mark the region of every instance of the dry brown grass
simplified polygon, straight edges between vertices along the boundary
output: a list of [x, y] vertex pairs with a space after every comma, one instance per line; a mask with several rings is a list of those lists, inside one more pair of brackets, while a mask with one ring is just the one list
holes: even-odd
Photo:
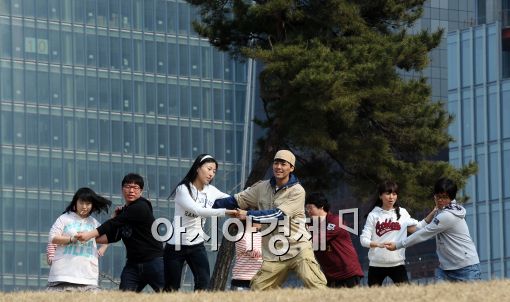
[[497, 281], [470, 283], [447, 283], [423, 286], [415, 285], [397, 287], [393, 286], [378, 288], [334, 289], [322, 290], [292, 289], [286, 289], [261, 292], [224, 292], [202, 293], [141, 294], [117, 292], [113, 291], [94, 293], [67, 293], [27, 292], [0, 293], [0, 302], [37, 302], [41, 301], [62, 302], [96, 302], [105, 301], [140, 302], [206, 302], [210, 301], [233, 302], [255, 302], [326, 302], [385, 301], [420, 301], [435, 302], [446, 301], [450, 302], [473, 301], [510, 301], [510, 293], [508, 289], [510, 285], [510, 280]]

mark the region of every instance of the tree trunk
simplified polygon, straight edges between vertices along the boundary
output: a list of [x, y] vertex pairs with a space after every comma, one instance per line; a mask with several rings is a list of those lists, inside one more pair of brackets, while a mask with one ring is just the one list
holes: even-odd
[[[228, 277], [235, 254], [235, 243], [222, 238], [222, 242], [219, 248], [214, 268], [211, 279], [210, 286], [210, 290], [225, 290]], [[265, 176], [267, 170], [271, 165], [274, 156], [280, 144], [276, 130], [269, 130], [269, 134], [264, 144], [264, 150], [262, 150], [248, 177], [244, 188], [248, 187], [260, 180]]]

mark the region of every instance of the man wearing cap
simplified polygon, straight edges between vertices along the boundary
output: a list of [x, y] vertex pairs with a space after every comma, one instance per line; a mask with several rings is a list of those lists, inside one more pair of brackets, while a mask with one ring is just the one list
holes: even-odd
[[[258, 290], [274, 289], [281, 286], [285, 281], [289, 271], [295, 271], [298, 276], [307, 288], [326, 288], [326, 280], [315, 257], [305, 224], [305, 191], [294, 174], [292, 174], [295, 168], [295, 156], [289, 150], [280, 150], [275, 155], [273, 165], [273, 177], [268, 180], [260, 181], [232, 197], [216, 200], [213, 207], [218, 208], [238, 209], [238, 217], [242, 219], [248, 217], [255, 223], [262, 224], [262, 247], [263, 263], [261, 268], [251, 281], [251, 289]], [[276, 222], [284, 227], [276, 227]]]

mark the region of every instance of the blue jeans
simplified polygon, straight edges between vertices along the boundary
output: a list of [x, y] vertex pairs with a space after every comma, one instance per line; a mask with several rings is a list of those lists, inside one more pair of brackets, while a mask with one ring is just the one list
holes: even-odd
[[165, 291], [176, 291], [180, 288], [182, 275], [182, 270], [185, 262], [187, 263], [193, 274], [194, 278], [194, 290], [207, 290], [209, 285], [210, 273], [209, 263], [206, 250], [204, 244], [200, 243], [192, 246], [181, 245], [179, 251], [175, 250], [175, 245], [166, 244], [164, 252], [164, 257]]
[[474, 281], [481, 280], [481, 274], [479, 264], [475, 264], [473, 265], [467, 266], [463, 268], [452, 270], [444, 270], [440, 268], [436, 268], [436, 281], [449, 281], [453, 282], [468, 281]]
[[140, 263], [127, 261], [125, 266], [121, 274], [121, 281], [119, 289], [123, 291], [132, 291], [141, 292], [148, 284], [156, 292], [162, 291], [164, 284], [164, 278], [163, 257], [158, 257], [149, 261]]

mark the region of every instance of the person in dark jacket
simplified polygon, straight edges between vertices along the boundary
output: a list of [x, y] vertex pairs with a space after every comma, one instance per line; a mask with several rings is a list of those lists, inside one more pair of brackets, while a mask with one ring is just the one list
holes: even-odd
[[[326, 198], [322, 193], [316, 192], [309, 194], [305, 200], [305, 205], [308, 217], [318, 217], [319, 219], [314, 221], [319, 223], [318, 234], [314, 234], [313, 240], [326, 240], [326, 250], [319, 249], [314, 251], [316, 259], [317, 259], [327, 280], [327, 286], [332, 288], [347, 287], [351, 288], [359, 285], [360, 280], [363, 276], [363, 273], [356, 250], [354, 248], [349, 232], [342, 228], [339, 216], [329, 212], [330, 206]], [[321, 228], [325, 228], [325, 232], [320, 232]], [[325, 238], [321, 238], [320, 234], [325, 234]]]
[[122, 240], [126, 248], [127, 260], [125, 265], [121, 274], [121, 282], [118, 289], [125, 291], [134, 291], [139, 292], [143, 290], [147, 284], [151, 286], [154, 291], [158, 292], [162, 290], [164, 286], [163, 248], [162, 243], [156, 240], [152, 234], [151, 229], [152, 225], [155, 220], [153, 213], [153, 209], [150, 201], [141, 196], [144, 188], [144, 179], [138, 174], [131, 173], [126, 175], [122, 181], [122, 192], [125, 202], [125, 206], [117, 208], [112, 218], [108, 220], [94, 230], [87, 232], [80, 233], [75, 237], [81, 241], [86, 241], [92, 238], [106, 234], [109, 243]]

